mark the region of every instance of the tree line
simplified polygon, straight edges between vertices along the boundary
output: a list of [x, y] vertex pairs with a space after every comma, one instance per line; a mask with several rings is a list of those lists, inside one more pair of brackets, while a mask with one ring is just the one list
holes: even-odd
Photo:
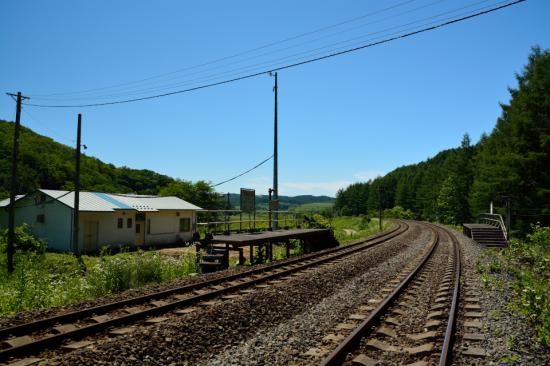
[[[116, 167], [112, 164], [107, 164], [96, 158], [82, 155], [81, 160], [81, 190], [114, 193], [128, 193], [158, 195], [174, 195], [201, 207], [208, 209], [217, 209], [226, 207], [224, 201], [208, 182], [202, 181], [194, 182], [176, 179], [148, 170], [141, 170], [124, 167]], [[66, 190], [74, 190], [75, 168], [75, 152], [74, 148], [56, 142], [50, 138], [38, 134], [27, 128], [22, 126], [21, 131], [17, 174], [18, 194], [25, 194], [40, 188]], [[12, 122], [0, 120], [0, 199], [9, 196], [11, 177], [11, 165], [14, 127]]]
[[412, 211], [417, 219], [432, 220], [453, 224], [459, 224], [473, 220], [477, 214], [489, 211], [490, 202], [494, 203], [496, 211], [504, 214], [504, 201], [510, 198], [512, 205], [512, 227], [525, 232], [532, 223], [539, 222], [547, 227], [550, 223], [550, 51], [534, 47], [522, 72], [516, 76], [518, 84], [516, 88], [509, 88], [511, 98], [509, 104], [501, 104], [502, 111], [490, 135], [484, 134], [476, 144], [472, 144], [469, 135], [465, 134], [459, 147], [443, 151], [432, 158], [417, 164], [400, 167], [382, 177], [365, 182], [353, 184], [337, 193], [335, 210], [346, 215], [372, 214], [381, 204], [383, 208], [401, 207]]

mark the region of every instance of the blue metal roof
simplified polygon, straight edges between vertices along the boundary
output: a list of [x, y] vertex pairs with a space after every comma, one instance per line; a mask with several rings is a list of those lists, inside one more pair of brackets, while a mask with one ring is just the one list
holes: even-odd
[[95, 192], [92, 193], [104, 200], [116, 206], [121, 209], [133, 209], [133, 208], [117, 200], [110, 196], [105, 193]]

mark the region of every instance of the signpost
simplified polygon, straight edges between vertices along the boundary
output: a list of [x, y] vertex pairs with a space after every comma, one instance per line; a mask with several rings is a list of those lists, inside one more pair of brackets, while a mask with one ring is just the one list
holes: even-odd
[[255, 204], [255, 190], [251, 189], [241, 188], [240, 193], [240, 208], [241, 212], [247, 212], [249, 217], [249, 222], [248, 229], [251, 230], [250, 223], [250, 217], [251, 213], [254, 213], [254, 230], [255, 228], [255, 211], [256, 213]]

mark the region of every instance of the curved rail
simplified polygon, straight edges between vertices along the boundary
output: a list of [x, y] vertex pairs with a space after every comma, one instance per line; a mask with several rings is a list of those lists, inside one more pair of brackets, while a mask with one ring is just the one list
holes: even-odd
[[453, 245], [454, 251], [454, 282], [453, 295], [442, 346], [441, 352], [439, 356], [439, 366], [451, 365], [452, 361], [452, 346], [454, 341], [455, 327], [459, 300], [461, 265], [459, 243], [455, 236], [447, 229], [437, 225], [427, 224], [434, 234], [435, 238], [430, 250], [413, 270], [370, 314], [359, 326], [340, 343], [338, 347], [329, 354], [319, 365], [326, 366], [341, 365], [345, 360], [348, 354], [358, 345], [362, 338], [370, 333], [372, 326], [379, 322], [381, 318], [390, 305], [396, 300], [398, 296], [408, 285], [413, 278], [425, 264], [434, 252], [440, 238], [437, 230], [442, 230], [448, 235]]
[[456, 261], [455, 262], [455, 270], [453, 296], [450, 310], [441, 354], [440, 355], [439, 365], [443, 366], [452, 364], [452, 346], [454, 342], [455, 329], [456, 321], [456, 317], [458, 310], [460, 286], [461, 264], [459, 242], [450, 230], [440, 227], [442, 229], [447, 233], [453, 243]]
[[328, 366], [341, 365], [346, 358], [348, 353], [354, 349], [358, 345], [362, 338], [370, 332], [371, 327], [377, 323], [389, 307], [397, 298], [434, 253], [435, 249], [439, 243], [439, 235], [434, 229], [430, 227], [433, 233], [434, 237], [429, 250], [422, 258], [420, 262], [397, 286], [370, 314], [367, 318], [360, 323], [358, 327], [341, 342], [336, 349], [331, 352], [319, 365], [322, 366]]
[[[18, 335], [36, 332], [60, 323], [66, 323], [124, 307], [175, 294], [186, 293], [203, 288], [240, 279], [245, 281], [220, 289], [215, 289], [203, 294], [193, 296], [172, 302], [164, 305], [117, 317], [98, 323], [88, 325], [62, 333], [44, 337], [22, 345], [0, 350], [0, 361], [25, 354], [38, 352], [48, 347], [58, 344], [67, 339], [75, 339], [99, 332], [111, 327], [129, 323], [146, 317], [168, 312], [177, 308], [192, 305], [227, 293], [236, 291], [295, 272], [349, 255], [373, 247], [397, 236], [408, 230], [409, 225], [400, 221], [398, 226], [390, 231], [378, 234], [370, 238], [340, 247], [333, 248], [300, 257], [235, 274], [180, 287], [134, 298], [80, 310], [11, 327], [0, 330], [0, 336]], [[262, 273], [265, 273], [260, 277], [245, 278]], [[285, 267], [295, 265], [295, 267], [284, 269]], [[278, 269], [282, 269], [274, 273], [268, 273]]]

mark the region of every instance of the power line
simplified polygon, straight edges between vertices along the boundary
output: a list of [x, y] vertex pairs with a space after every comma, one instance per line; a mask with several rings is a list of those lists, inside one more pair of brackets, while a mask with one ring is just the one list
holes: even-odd
[[212, 187], [215, 187], [226, 183], [234, 180], [256, 169], [274, 157], [272, 154], [271, 156], [267, 158], [253, 167], [242, 173], [234, 177], [221, 182], [216, 184], [212, 185]]
[[24, 109], [22, 109], [22, 112], [28, 116], [30, 120], [34, 122], [36, 124], [41, 126], [45, 129], [49, 131], [51, 134], [59, 139], [63, 140], [72, 144], [75, 141], [63, 136], [57, 132], [43, 124], [44, 123], [39, 122], [29, 113]]
[[[362, 42], [382, 38], [382, 36], [368, 39], [364, 39], [368, 36], [400, 28], [432, 19], [490, 1], [491, 0], [483, 0], [472, 4], [408, 23], [365, 34], [349, 39], [286, 56], [239, 68], [184, 81], [140, 89], [133, 89], [114, 91], [111, 95], [64, 98], [60, 100], [76, 100], [105, 99], [144, 94], [150, 92], [168, 90], [178, 87], [182, 87], [206, 82], [218, 79], [225, 75], [229, 77], [242, 74], [247, 70], [250, 72], [257, 69], [263, 69], [266, 67], [273, 67], [275, 61], [289, 60], [302, 60], [308, 56], [296, 57], [296, 56], [309, 54], [309, 57], [314, 57], [325, 53], [321, 52], [313, 53], [315, 51], [326, 49], [340, 44], [344, 44], [363, 39]], [[223, 67], [244, 62], [245, 61], [280, 52], [314, 42], [359, 28], [360, 27], [356, 27], [318, 38], [312, 40], [258, 55], [222, 66]], [[440, 0], [388, 17], [380, 19], [374, 22], [370, 22], [369, 25], [419, 10], [424, 8], [441, 2], [446, 0]], [[421, 26], [405, 28], [399, 32], [395, 32], [385, 35], [390, 36], [406, 31], [419, 28]], [[52, 102], [61, 98], [33, 98]], [[345, 47], [333, 48], [326, 51], [329, 52], [352, 46], [352, 44]], [[207, 72], [211, 70], [204, 70], [199, 72], [191, 74], [190, 76]], [[452, 17], [441, 19], [438, 20], [441, 21], [451, 19]], [[436, 22], [423, 24], [423, 26], [431, 25]], [[508, 0], [497, 3], [498, 5]], [[477, 10], [478, 11], [488, 7], [485, 7]], [[244, 71], [234, 73], [240, 70]]]
[[150, 80], [167, 76], [213, 64], [248, 54], [280, 44], [321, 32], [373, 16], [414, 2], [418, 0], [407, 0], [388, 7], [365, 14], [337, 23], [319, 28], [280, 40], [273, 42], [248, 50], [244, 51], [228, 56], [181, 69], [138, 80], [105, 87], [89, 89], [75, 92], [57, 93], [42, 95], [33, 95], [33, 97], [46, 96], [58, 96], [74, 94], [81, 94], [95, 91], [108, 89], [135, 84]]
[[298, 62], [249, 74], [242, 76], [180, 90], [164, 93], [148, 96], [115, 101], [85, 104], [63, 105], [53, 105], [24, 103], [25, 105], [30, 106], [48, 108], [73, 108], [94, 107], [128, 103], [165, 97], [199, 90], [243, 80], [251, 78], [272, 72], [288, 69], [354, 52], [379, 45], [406, 38], [423, 33], [434, 30], [500, 10], [527, 1], [525, 0], [517, 0], [512, 2], [455, 19], [393, 37], [387, 38], [383, 40], [366, 44], [340, 51]]
[[[389, 37], [404, 32], [418, 29], [422, 26], [427, 26], [436, 23], [437, 21], [423, 24], [420, 26], [404, 28], [404, 27], [450, 14], [490, 1], [491, 0], [482, 0], [450, 11], [446, 11], [429, 17], [365, 34], [331, 44], [300, 52], [273, 60], [269, 60], [227, 71], [169, 84], [160, 85], [156, 87], [147, 87], [140, 89], [133, 89], [114, 91], [109, 95], [77, 97], [73, 98], [62, 98], [61, 100], [83, 100], [122, 98], [150, 94], [157, 92], [166, 91], [178, 87], [189, 87], [193, 85], [210, 82], [224, 77], [229, 78], [259, 69], [262, 70], [267, 67], [271, 68], [283, 64], [282, 60], [288, 60], [288, 62], [294, 62], [321, 55], [361, 44], [383, 38], [383, 36], [364, 39], [368, 36], [378, 34], [382, 34], [387, 31], [403, 28], [401, 31], [387, 34], [384, 36]], [[248, 60], [265, 56], [273, 53], [277, 53], [306, 44], [327, 38], [342, 33], [359, 28], [359, 27], [340, 31], [339, 32], [287, 47], [258, 55], [221, 66], [214, 69], [244, 62]], [[410, 10], [374, 21], [368, 23], [370, 25], [422, 9], [446, 0], [439, 0]], [[491, 5], [473, 10], [474, 12], [484, 10], [492, 6], [499, 5], [507, 2], [509, 0], [504, 0]], [[61, 98], [35, 98], [32, 99], [37, 99], [54, 102]], [[211, 71], [207, 69], [188, 75], [191, 76]], [[453, 16], [437, 20], [439, 21], [445, 21], [453, 18]], [[348, 44], [349, 45], [336, 48], [332, 46]], [[327, 49], [327, 51], [313, 53], [315, 51]], [[454, 15], [459, 16], [468, 14], [469, 12]], [[294, 56], [305, 55], [302, 57], [296, 57]], [[278, 64], [274, 61], [281, 61]]]

